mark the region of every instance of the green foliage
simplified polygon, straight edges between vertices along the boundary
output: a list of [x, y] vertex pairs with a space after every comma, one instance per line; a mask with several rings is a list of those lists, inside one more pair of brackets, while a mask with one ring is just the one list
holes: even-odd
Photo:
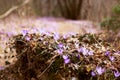
[[114, 13], [120, 15], [120, 4], [115, 6], [114, 5], [113, 9], [112, 9]]
[[117, 5], [112, 8], [113, 14], [111, 17], [107, 18], [104, 19], [101, 23], [102, 28], [104, 29], [116, 31], [119, 31], [120, 27], [120, 4], [118, 5]]

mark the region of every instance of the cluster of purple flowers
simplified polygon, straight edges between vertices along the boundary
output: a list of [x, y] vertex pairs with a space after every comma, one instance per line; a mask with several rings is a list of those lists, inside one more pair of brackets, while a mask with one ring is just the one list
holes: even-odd
[[108, 57], [109, 57], [110, 60], [113, 61], [115, 60], [115, 57], [110, 55], [110, 51], [108, 51], [104, 54]]
[[105, 68], [104, 68], [97, 66], [94, 72], [93, 70], [91, 73], [92, 76], [96, 76], [98, 73], [98, 75], [102, 75], [105, 71]]
[[24, 36], [28, 33], [28, 30], [23, 30], [22, 33], [23, 37]]
[[[64, 43], [61, 42], [63, 41], [59, 42], [59, 39], [62, 37], [57, 33], [55, 33], [53, 34], [52, 35], [53, 38], [52, 39], [56, 40], [54, 41], [58, 43], [57, 46], [57, 50], [56, 50], [59, 55], [62, 56], [63, 59], [65, 64], [68, 64], [73, 61], [70, 59], [72, 57], [68, 55], [71, 53], [67, 52], [64, 54], [67, 45], [69, 47], [67, 44], [66, 47]], [[77, 55], [79, 54], [79, 57], [81, 57], [80, 54], [82, 54], [82, 55], [87, 57], [90, 56], [96, 55], [95, 52], [96, 51], [94, 51], [90, 48], [91, 49], [87, 49], [89, 48], [82, 45], [83, 46], [79, 46], [79, 41], [77, 42], [72, 41], [74, 42], [74, 47], [77, 51], [78, 54]], [[95, 67], [95, 69], [92, 69], [91, 75], [93, 76], [100, 75], [101, 75], [106, 72], [107, 69], [103, 67], [99, 66]], [[113, 55], [112, 56], [110, 51], [106, 51], [104, 55], [107, 56], [110, 61], [110, 62], [114, 62], [115, 61], [115, 57]], [[30, 37], [25, 35], [29, 32], [27, 30], [23, 30], [22, 32], [23, 36], [27, 36], [25, 37], [27, 41], [30, 41]], [[118, 70], [114, 70], [116, 71], [113, 71], [113, 73], [115, 77], [119, 77], [120, 76], [120, 72]], [[43, 31], [41, 31], [41, 34], [46, 34], [46, 36], [51, 36], [51, 34], [47, 32]], [[67, 39], [68, 36], [67, 35], [63, 35], [63, 39]]]
[[63, 53], [63, 49], [57, 49], [57, 51], [61, 56]]
[[82, 53], [84, 56], [91, 55], [95, 54], [93, 52], [93, 51], [86, 49], [88, 48], [82, 47], [79, 49], [78, 48], [78, 52]]
[[[91, 72], [91, 74], [92, 76], [101, 75], [106, 72], [106, 69], [99, 66], [99, 68], [97, 65], [96, 69]], [[110, 60], [111, 61], [113, 62], [115, 59], [115, 57], [110, 55], [111, 53], [112, 52], [108, 51], [105, 53], [105, 57], [106, 55]], [[120, 76], [120, 72], [118, 70], [114, 70], [113, 73], [115, 77], [119, 77]]]
[[[96, 67], [95, 71], [92, 71], [91, 74], [92, 76], [101, 75], [106, 71], [106, 69], [101, 67]], [[115, 77], [119, 77], [120, 76], [120, 72], [117, 70], [118, 71], [113, 71]]]
[[63, 47], [65, 46], [61, 43], [59, 44], [58, 45], [59, 50], [58, 48], [57, 51], [63, 58], [64, 60], [65, 65], [66, 64], [70, 63], [70, 59], [69, 59], [68, 55], [64, 55], [63, 53], [64, 49]]

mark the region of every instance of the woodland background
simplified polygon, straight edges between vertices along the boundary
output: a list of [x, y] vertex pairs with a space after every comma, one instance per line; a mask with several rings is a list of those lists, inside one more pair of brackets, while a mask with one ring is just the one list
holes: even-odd
[[[46, 16], [57, 17], [62, 17], [75, 20], [77, 19], [82, 20], [89, 20], [97, 22], [101, 21], [105, 18], [103, 17], [108, 17], [112, 15], [112, 10], [111, 10], [114, 5], [119, 4], [120, 0], [75, 0], [77, 1], [71, 0], [0, 0], [0, 15], [2, 15], [6, 13], [8, 10], [8, 13], [10, 9], [14, 9], [6, 16], [13, 14], [15, 14], [22, 17], [38, 16], [42, 17]], [[77, 10], [74, 9], [79, 9]]]

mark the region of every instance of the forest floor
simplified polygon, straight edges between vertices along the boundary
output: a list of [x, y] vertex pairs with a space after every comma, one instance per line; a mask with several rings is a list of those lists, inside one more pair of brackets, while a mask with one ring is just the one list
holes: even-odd
[[42, 30], [50, 32], [56, 32], [62, 34], [69, 34], [67, 33], [72, 34], [77, 33], [81, 34], [88, 33], [94, 33], [96, 34], [101, 32], [103, 30], [101, 30], [99, 25], [90, 21], [76, 20], [77, 21], [73, 20], [67, 20], [60, 18], [45, 17], [43, 18], [23, 18], [16, 16], [11, 16], [8, 18], [0, 20], [0, 64], [1, 68], [7, 64], [12, 63], [17, 59], [13, 58], [13, 55], [15, 55], [15, 53], [8, 54], [4, 53], [4, 49], [6, 48], [6, 41], [7, 43], [10, 37], [17, 34], [22, 33], [23, 30], [28, 30], [30, 33], [39, 32]]
[[[100, 27], [99, 23], [91, 22], [93, 21], [77, 20], [67, 20], [62, 18], [44, 17], [35, 18], [31, 17], [32, 18], [13, 16], [8, 17], [8, 18], [0, 20], [0, 71], [1, 69], [0, 75], [0, 79], [5, 80], [13, 80], [13, 76], [15, 80], [45, 80], [50, 77], [51, 78], [56, 75], [49, 75], [49, 69], [48, 72], [46, 71], [49, 67], [52, 70], [50, 67], [52, 65], [55, 64], [59, 62], [56, 62], [52, 63], [52, 59], [53, 60], [55, 56], [55, 62], [60, 60], [58, 58], [62, 59], [60, 58], [62, 57], [56, 57], [56, 53], [52, 58], [48, 58], [46, 57], [50, 57], [50, 53], [53, 55], [54, 51], [53, 52], [49, 52], [55, 49], [55, 51], [58, 50], [58, 53], [60, 53], [59, 48], [60, 46], [60, 50], [65, 47], [65, 52], [63, 50], [64, 55], [65, 54], [66, 50], [68, 50], [72, 51], [72, 49], [76, 49], [72, 52], [67, 51], [69, 53], [66, 53], [70, 58], [71, 53], [75, 53], [80, 47], [83, 48], [83, 52], [81, 53], [84, 53], [84, 46], [86, 51], [85, 53], [89, 53], [89, 55], [93, 55], [93, 57], [85, 56], [84, 56], [79, 53], [77, 53], [81, 55], [79, 60], [83, 60], [82, 56], [83, 57], [88, 57], [87, 60], [83, 61], [84, 62], [88, 63], [85, 61], [91, 61], [92, 58], [94, 59], [93, 60], [97, 61], [98, 64], [95, 64], [96, 66], [102, 62], [103, 58], [108, 60], [109, 61], [111, 65], [110, 65], [106, 67], [112, 66], [112, 61], [114, 64], [116, 70], [119, 66], [120, 65], [116, 65], [111, 59], [109, 55], [110, 59], [106, 57], [105, 52], [110, 52], [106, 50], [110, 50], [113, 54], [113, 52], [116, 53], [114, 57], [118, 62], [116, 61], [117, 64], [119, 64], [120, 42], [120, 34], [118, 33], [117, 35], [112, 32], [108, 32], [100, 28]], [[13, 48], [6, 46], [10, 43], [7, 42], [13, 43], [9, 39], [13, 37], [15, 35], [17, 35], [17, 36], [12, 39], [14, 43], [9, 45], [12, 46], [14, 45], [14, 48], [16, 48], [16, 51], [12, 51]], [[76, 61], [76, 57], [71, 57], [70, 59], [72, 65], [74, 62], [71, 58], [75, 59]], [[36, 34], [25, 34], [27, 33], [36, 33], [40, 34], [43, 33], [43, 34], [39, 36]], [[57, 75], [57, 79], [60, 78], [59, 80], [61, 80], [62, 76]], [[67, 74], [67, 72], [64, 72], [64, 67], [62, 72], [62, 70], [60, 71], [64, 74]], [[35, 53], [40, 53], [41, 57], [37, 55], [37, 57]], [[95, 50], [94, 54], [95, 55], [91, 54], [92, 48], [94, 52]], [[44, 65], [44, 60], [47, 60], [45, 59], [50, 59], [47, 61]], [[51, 65], [50, 65], [48, 66], [47, 62], [49, 63], [51, 61]], [[99, 36], [98, 38], [97, 35], [90, 35], [93, 34], [98, 34]], [[39, 40], [41, 42], [39, 46], [35, 46], [39, 44]], [[63, 59], [65, 57], [65, 61], [67, 59], [63, 54]], [[105, 79], [100, 78], [100, 80], [106, 80], [106, 76]], [[62, 47], [61, 47], [60, 43], [62, 42], [63, 43]], [[42, 53], [46, 53], [47, 49], [47, 54], [42, 55]], [[40, 78], [43, 74], [44, 72], [44, 77]], [[59, 37], [58, 41], [54, 38], [56, 38]], [[49, 34], [49, 32], [52, 33], [56, 33], [54, 34]], [[72, 34], [72, 37], [67, 35]], [[84, 34], [86, 33], [92, 33], [90, 34]], [[59, 36], [58, 34], [62, 35], [64, 36]], [[77, 55], [73, 55], [78, 57], [80, 57]], [[75, 35], [73, 34], [78, 34], [79, 35]], [[23, 35], [19, 35], [17, 34], [21, 34]], [[62, 56], [61, 54], [58, 56]], [[100, 62], [98, 61], [96, 60], [100, 60]], [[90, 68], [88, 67], [86, 70]], [[84, 80], [88, 80], [87, 78]], [[36, 52], [39, 51], [40, 49], [40, 52]], [[93, 65], [91, 69], [92, 70]], [[79, 41], [81, 42], [76, 42]], [[27, 45], [25, 44], [28, 43]], [[45, 45], [47, 44], [48, 46]], [[54, 68], [53, 71], [54, 73]], [[52, 80], [54, 79], [49, 79]]]

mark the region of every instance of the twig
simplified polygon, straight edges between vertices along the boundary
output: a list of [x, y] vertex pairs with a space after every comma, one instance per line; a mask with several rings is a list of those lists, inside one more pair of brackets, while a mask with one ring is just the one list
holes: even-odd
[[2, 19], [6, 17], [12, 13], [12, 12], [16, 10], [20, 7], [25, 5], [29, 3], [30, 0], [25, 0], [22, 4], [18, 6], [19, 5], [15, 6], [14, 6], [1, 15], [0, 14], [0, 19]]
[[48, 70], [54, 61], [52, 61], [49, 65], [38, 77], [39, 78]]
[[55, 55], [51, 58], [49, 58], [51, 59], [46, 62], [49, 63], [54, 60], [57, 56], [58, 56], [60, 55]]

